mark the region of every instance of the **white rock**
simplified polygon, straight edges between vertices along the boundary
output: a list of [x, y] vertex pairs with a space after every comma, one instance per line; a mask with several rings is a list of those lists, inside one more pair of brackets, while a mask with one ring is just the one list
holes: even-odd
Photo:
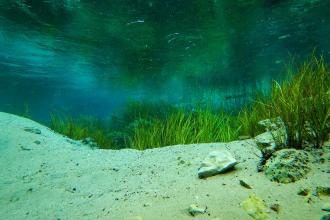
[[224, 150], [219, 150], [221, 151], [214, 151], [209, 153], [208, 157], [205, 158], [200, 167], [198, 171], [198, 177], [203, 178], [226, 172], [227, 171], [238, 163], [236, 160], [228, 151]]
[[198, 214], [205, 214], [207, 211], [207, 207], [203, 208], [201, 208], [197, 205], [195, 204], [191, 204], [188, 210], [188, 211], [190, 215], [195, 216]]

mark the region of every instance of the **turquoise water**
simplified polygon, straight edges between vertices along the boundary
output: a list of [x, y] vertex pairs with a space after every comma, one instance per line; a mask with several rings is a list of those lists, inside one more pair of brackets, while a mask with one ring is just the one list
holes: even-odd
[[268, 90], [271, 79], [281, 80], [284, 76], [283, 68], [294, 55], [297, 60], [302, 60], [314, 50], [318, 54], [323, 53], [327, 54], [330, 49], [330, 15], [329, 11], [330, 1], [313, 0], [248, 0], [244, 1], [220, 0], [176, 0], [162, 1], [116, 0], [92, 1], [88, 0], [34, 1], [2, 0], [0, 4], [0, 111], [19, 113], [24, 111], [24, 106], [29, 106], [29, 112], [35, 119], [48, 120], [50, 111], [59, 110], [74, 114], [86, 114], [104, 117], [110, 114], [120, 114], [127, 103], [132, 101], [151, 102], [163, 102], [183, 106], [210, 100], [229, 109], [245, 104], [256, 89]]

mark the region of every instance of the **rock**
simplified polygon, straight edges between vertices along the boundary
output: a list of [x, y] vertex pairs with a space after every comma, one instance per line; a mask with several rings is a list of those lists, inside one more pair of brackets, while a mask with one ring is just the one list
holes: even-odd
[[320, 219], [321, 220], [330, 220], [330, 214], [325, 214], [327, 215], [323, 215]]
[[308, 195], [304, 198], [304, 200], [306, 203], [311, 203], [313, 200], [311, 195], [310, 194]]
[[326, 203], [322, 205], [321, 210], [325, 211], [330, 212], [330, 203]]
[[41, 144], [41, 141], [37, 140], [33, 142], [38, 145]]
[[198, 174], [199, 178], [204, 178], [212, 176], [221, 173], [223, 173], [234, 167], [238, 162], [236, 160], [228, 151], [224, 150], [220, 150], [218, 151], [214, 151], [210, 153], [209, 154], [204, 160], [198, 170]]
[[258, 125], [262, 127], [267, 131], [274, 131], [280, 129], [285, 129], [285, 125], [283, 121], [280, 117], [275, 117], [277, 118], [267, 119], [263, 120], [258, 122]]
[[319, 196], [317, 197], [324, 196], [330, 196], [330, 187], [324, 186], [317, 186], [315, 192], [315, 196]]
[[254, 139], [255, 139], [257, 145], [260, 149], [267, 148], [275, 149], [276, 148], [276, 144], [272, 134], [270, 131], [268, 131], [266, 132], [256, 136]]
[[287, 139], [286, 134], [287, 133], [283, 130], [278, 130], [276, 131], [267, 131], [264, 133], [258, 135], [254, 138], [258, 147], [261, 149], [266, 148], [276, 149], [280, 149], [286, 146]]
[[279, 204], [272, 204], [271, 206], [270, 204], [270, 209], [276, 212], [277, 213], [278, 213], [280, 208]]
[[90, 137], [86, 137], [88, 138], [84, 138], [82, 141], [83, 144], [89, 144], [95, 141]]
[[192, 204], [188, 209], [188, 213], [192, 216], [195, 216], [199, 214], [205, 214], [207, 211], [206, 212], [207, 208], [208, 207], [202, 208], [201, 208], [197, 205], [196, 204]]
[[252, 189], [252, 187], [248, 184], [242, 180], [239, 180], [240, 185], [248, 189]]
[[262, 156], [261, 156], [259, 161], [257, 165], [257, 170], [258, 172], [262, 172], [264, 168], [264, 166], [267, 161], [272, 155], [275, 151], [276, 150], [270, 147], [268, 147], [266, 148], [261, 149], [261, 152]]
[[248, 199], [244, 201], [242, 205], [244, 210], [246, 211], [248, 215], [257, 220], [269, 220], [269, 218], [267, 214], [266, 215], [267, 210], [267, 206], [266, 205], [261, 198], [257, 197], [255, 194], [251, 194]]
[[293, 149], [282, 149], [282, 150], [275, 152], [271, 157], [266, 163], [264, 167], [265, 174], [271, 181], [275, 181], [281, 183], [287, 183], [294, 182], [304, 177], [308, 173], [310, 169], [308, 165], [309, 159], [308, 154], [304, 151]]
[[89, 137], [86, 138], [81, 141], [83, 143], [81, 144], [87, 145], [92, 148], [97, 148], [98, 146], [96, 142], [95, 142], [93, 138]]
[[264, 128], [266, 132], [259, 135], [255, 137], [255, 140], [259, 148], [262, 149], [268, 147], [272, 149], [279, 149], [285, 147], [287, 144], [287, 139], [288, 139], [285, 125], [283, 121], [280, 117], [275, 118], [271, 119], [266, 119], [258, 122], [258, 125], [263, 127]]
[[31, 149], [23, 146], [20, 146], [21, 150], [26, 151], [31, 151]]
[[26, 127], [25, 126], [24, 131], [36, 134], [41, 134], [41, 130], [36, 128], [30, 127]]
[[151, 206], [151, 203], [145, 203], [144, 202], [143, 207], [147, 207]]
[[303, 196], [307, 196], [309, 194], [310, 190], [306, 188], [300, 188], [297, 193], [297, 195]]
[[326, 151], [325, 149], [319, 148], [319, 149], [312, 146], [313, 147], [305, 147], [304, 150], [308, 151], [311, 157], [311, 159], [313, 163], [317, 163], [321, 161], [319, 160], [324, 160], [323, 156], [325, 155]]

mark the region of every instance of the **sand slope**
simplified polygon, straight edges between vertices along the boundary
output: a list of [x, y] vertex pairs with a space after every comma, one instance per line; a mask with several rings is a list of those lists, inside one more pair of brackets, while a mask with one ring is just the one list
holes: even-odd
[[[151, 220], [198, 219], [240, 220], [251, 219], [240, 205], [253, 191], [269, 205], [275, 203], [280, 205], [280, 214], [270, 211], [270, 219], [301, 220], [308, 220], [319, 219], [323, 213], [320, 209], [322, 203], [329, 202], [329, 198], [321, 198], [313, 197], [313, 201], [309, 204], [304, 201], [304, 197], [297, 195], [299, 187], [308, 187], [312, 189], [319, 185], [329, 184], [329, 173], [324, 172], [329, 168], [329, 163], [312, 165], [312, 170], [305, 179], [292, 184], [285, 185], [271, 182], [261, 173], [256, 173], [256, 165], [259, 153], [253, 140], [211, 144], [181, 145], [143, 151], [129, 150], [94, 150], [53, 132], [49, 129], [33, 121], [6, 113], [0, 113], [0, 219], [112, 219], [116, 220], [137, 219]], [[227, 148], [239, 162], [237, 169], [227, 174], [219, 175], [204, 180], [197, 178], [197, 170], [201, 162], [210, 151], [222, 148]], [[195, 217], [188, 215], [186, 209], [193, 203], [208, 207], [210, 217], [206, 214]], [[241, 187], [238, 180], [243, 180], [254, 188], [248, 189]], [[26, 128], [40, 129], [41, 134], [36, 134], [30, 131], [25, 132]]]

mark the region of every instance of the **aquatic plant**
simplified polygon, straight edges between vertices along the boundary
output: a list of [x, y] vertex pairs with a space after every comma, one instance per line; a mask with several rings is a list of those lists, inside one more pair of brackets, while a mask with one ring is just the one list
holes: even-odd
[[307, 142], [317, 147], [321, 145], [326, 136], [329, 132], [330, 112], [330, 77], [329, 68], [323, 57], [319, 57], [312, 55], [309, 59], [296, 67], [292, 66], [287, 70], [287, 79], [280, 83], [276, 81], [273, 82], [270, 96], [267, 98], [257, 98], [249, 111], [242, 111], [239, 118], [242, 123], [242, 128], [251, 135], [255, 135], [257, 128], [257, 121], [267, 118], [280, 116], [285, 123], [288, 136], [288, 146], [296, 148], [302, 148], [304, 143]]
[[86, 138], [90, 138], [97, 143], [100, 148], [111, 148], [112, 141], [111, 137], [107, 134], [108, 132], [106, 128], [100, 120], [96, 118], [89, 116], [79, 116], [75, 118], [69, 115], [62, 113], [63, 114], [53, 113], [49, 116], [51, 117], [50, 128], [57, 132], [76, 140], [81, 140]]
[[27, 118], [32, 119], [32, 118], [29, 105], [26, 103], [24, 105], [23, 111], [20, 111], [22, 112], [18, 114], [21, 116]]
[[195, 111], [185, 111], [180, 109], [172, 113], [164, 120], [153, 119], [155, 120], [148, 125], [143, 125], [138, 127], [134, 130], [134, 134], [131, 141], [131, 147], [137, 149], [141, 149], [158, 147], [179, 144], [204, 143], [226, 141], [235, 140], [238, 136], [238, 130], [235, 122], [235, 118], [229, 114], [222, 112], [215, 113], [209, 109], [199, 109]]
[[135, 120], [144, 119], [158, 118], [159, 119], [165, 119], [170, 113], [175, 111], [176, 109], [174, 106], [163, 102], [146, 102], [132, 101], [127, 103], [122, 114], [121, 119], [124, 123], [125, 124], [129, 124], [135, 121]]
[[263, 132], [262, 127], [258, 126], [258, 122], [264, 119], [269, 118], [271, 117], [268, 110], [264, 104], [267, 100], [267, 96], [258, 93], [257, 97], [254, 102], [250, 103], [250, 105], [246, 106], [238, 113], [237, 118], [238, 122], [240, 125], [240, 134], [243, 135], [248, 135], [252, 137], [253, 137]]
[[132, 102], [128, 104], [121, 117], [112, 117], [108, 120], [103, 121], [92, 117], [81, 116], [74, 118], [64, 115], [51, 114], [51, 128], [73, 139], [93, 138], [101, 148], [110, 148], [114, 149], [129, 148], [142, 149], [182, 144], [217, 142], [223, 142], [237, 139], [239, 135], [247, 135], [254, 136], [262, 132], [261, 127], [257, 126], [259, 121], [268, 118], [281, 117], [286, 127], [289, 147], [302, 148], [305, 141], [317, 147], [321, 145], [329, 132], [330, 125], [330, 79], [328, 66], [323, 57], [317, 57], [313, 55], [305, 62], [295, 67], [291, 66], [286, 71], [287, 79], [282, 82], [274, 81], [269, 95], [259, 94], [250, 105], [244, 108], [237, 114], [233, 115], [220, 110], [216, 110], [209, 106], [192, 109], [177, 108], [163, 103], [146, 103]]

